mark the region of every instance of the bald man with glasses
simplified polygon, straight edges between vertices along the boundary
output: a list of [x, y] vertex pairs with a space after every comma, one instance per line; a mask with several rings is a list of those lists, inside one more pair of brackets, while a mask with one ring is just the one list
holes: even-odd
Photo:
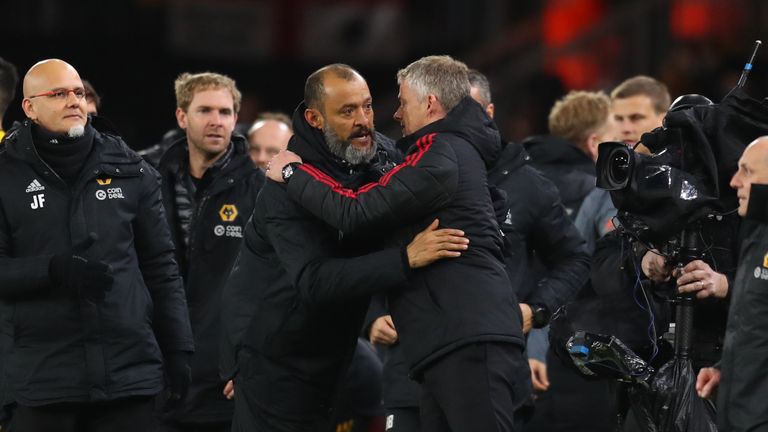
[[27, 119], [5, 137], [5, 149], [0, 155], [0, 324], [4, 333], [13, 335], [12, 345], [4, 357], [4, 375], [18, 404], [10, 427], [20, 431], [86, 432], [152, 430], [154, 396], [167, 388], [169, 402], [181, 400], [189, 384], [189, 359], [193, 346], [186, 301], [161, 200], [157, 173], [114, 134], [94, 129], [86, 113], [86, 93], [77, 71], [63, 60], [51, 59], [34, 64], [24, 77], [22, 106]]

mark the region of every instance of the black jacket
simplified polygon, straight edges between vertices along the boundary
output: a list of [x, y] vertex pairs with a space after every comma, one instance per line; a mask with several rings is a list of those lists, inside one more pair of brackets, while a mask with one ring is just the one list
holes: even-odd
[[462, 229], [470, 240], [470, 248], [457, 258], [442, 260], [411, 273], [409, 288], [390, 295], [390, 309], [412, 372], [415, 376], [432, 361], [466, 344], [481, 341], [508, 342], [523, 345], [519, 306], [503, 265], [502, 242], [487, 184], [486, 167], [495, 162], [501, 151], [502, 144], [495, 126], [476, 102], [467, 97], [443, 119], [432, 123], [399, 141], [398, 147], [408, 149], [405, 163], [392, 170], [379, 181], [354, 190], [345, 188], [309, 161], [301, 166], [288, 182], [288, 193], [314, 214], [346, 233], [360, 233], [370, 229], [391, 232], [399, 228], [401, 240], [409, 239], [438, 217], [441, 226]]
[[[31, 124], [27, 123], [6, 139], [4, 151], [0, 155], [0, 294], [2, 302], [3, 331], [11, 335], [13, 343], [6, 362], [6, 374], [20, 404], [33, 406], [61, 402], [103, 401], [132, 396], [157, 394], [163, 387], [163, 352], [194, 350], [182, 284], [173, 255], [173, 247], [163, 210], [157, 173], [114, 135], [95, 131], [93, 148], [78, 178], [70, 187], [39, 158], [32, 141]], [[67, 296], [47, 277], [51, 255], [70, 252], [74, 245], [84, 244], [92, 232], [99, 238], [89, 249], [76, 251], [87, 259], [100, 260], [112, 266], [115, 280], [103, 303]], [[34, 198], [39, 202], [37, 208], [31, 205]]]
[[768, 367], [768, 356], [765, 351], [768, 344], [768, 328], [765, 323], [768, 318], [768, 298], [765, 293], [768, 288], [768, 224], [751, 221], [745, 223], [745, 232], [749, 234], [742, 243], [739, 268], [730, 292], [731, 300], [725, 337], [725, 342], [720, 367], [722, 374], [717, 394], [718, 402], [718, 425], [720, 430], [737, 432], [768, 430], [768, 408], [763, 399], [768, 390], [768, 383], [765, 378]]
[[501, 224], [505, 245], [505, 261], [512, 285], [518, 289], [517, 296], [520, 302], [545, 306], [551, 313], [574, 296], [589, 277], [590, 259], [585, 242], [573, 224], [561, 202], [556, 186], [536, 170], [527, 164], [530, 159], [520, 144], [509, 143], [505, 148], [499, 161], [488, 173], [489, 181], [506, 193], [506, 214]]
[[[405, 285], [407, 265], [400, 247], [362, 255], [372, 249], [380, 249], [377, 232], [368, 232], [357, 238], [344, 235], [312, 215], [289, 198], [284, 185], [268, 181], [259, 195], [253, 215], [247, 226], [241, 251], [225, 288], [223, 302], [225, 345], [222, 355], [222, 374], [235, 376], [235, 382], [260, 409], [284, 418], [305, 419], [328, 415], [337, 385], [353, 353], [371, 293]], [[393, 166], [394, 148], [379, 150], [373, 165], [351, 166], [331, 154], [326, 147], [322, 132], [309, 126], [303, 118], [303, 103], [294, 114], [294, 135], [288, 147], [304, 159], [338, 176], [348, 187], [355, 187], [376, 179]], [[376, 139], [380, 146], [387, 146], [385, 137], [377, 134]]]
[[531, 158], [531, 165], [540, 171], [557, 186], [563, 204], [569, 217], [574, 220], [585, 197], [596, 187], [595, 164], [586, 154], [564, 139], [549, 135], [529, 137], [522, 144]]
[[190, 226], [189, 247], [185, 245], [179, 224], [176, 197], [176, 183], [188, 181], [189, 159], [186, 139], [176, 142], [163, 156], [159, 165], [162, 181], [164, 207], [176, 249], [176, 256], [183, 277], [196, 351], [191, 360], [192, 380], [186, 399], [171, 415], [175, 420], [185, 423], [201, 423], [230, 421], [233, 411], [233, 402], [225, 398], [222, 393], [225, 382], [219, 377], [218, 364], [221, 327], [221, 295], [226, 279], [240, 249], [245, 226], [253, 211], [258, 192], [264, 183], [264, 175], [253, 163], [248, 154], [248, 145], [242, 137], [232, 136], [231, 152], [221, 165], [207, 169], [200, 183], [206, 186], [197, 190]]

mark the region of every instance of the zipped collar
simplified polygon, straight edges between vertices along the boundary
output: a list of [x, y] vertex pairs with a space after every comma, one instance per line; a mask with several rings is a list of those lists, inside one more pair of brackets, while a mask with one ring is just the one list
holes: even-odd
[[[139, 171], [138, 165], [143, 160], [128, 148], [121, 138], [117, 136], [100, 132], [94, 129], [94, 146], [83, 167], [76, 183], [80, 183], [102, 175], [113, 176], [138, 175]], [[33, 142], [30, 120], [25, 120], [23, 124], [6, 137], [5, 142], [8, 157], [22, 161], [28, 164], [40, 175], [50, 178], [55, 178], [65, 186], [65, 182], [57, 176], [38, 154]], [[92, 128], [90, 121], [85, 128]]]

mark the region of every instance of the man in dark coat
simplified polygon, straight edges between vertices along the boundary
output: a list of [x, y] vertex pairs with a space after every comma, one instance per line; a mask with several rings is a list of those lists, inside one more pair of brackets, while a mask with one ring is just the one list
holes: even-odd
[[[437, 230], [435, 222], [409, 244], [404, 241], [381, 251], [386, 232], [367, 231], [355, 235], [337, 230], [309, 213], [288, 197], [286, 186], [275, 182], [267, 182], [259, 195], [251, 221], [247, 224], [241, 252], [226, 286], [223, 300], [226, 338], [222, 361], [222, 373], [235, 378], [235, 412], [232, 431], [321, 431], [328, 430], [334, 396], [352, 356], [371, 294], [406, 285], [412, 268], [424, 266], [439, 258], [456, 256], [467, 247], [461, 232], [454, 230]], [[309, 76], [305, 86], [305, 102], [298, 107], [293, 116], [294, 135], [288, 147], [317, 167], [333, 174], [347, 187], [356, 187], [375, 181], [394, 167], [399, 156], [386, 137], [374, 132], [372, 99], [366, 82], [358, 72], [346, 65], [336, 64], [324, 67]]]
[[28, 120], [6, 137], [4, 151], [0, 156], [0, 291], [4, 332], [11, 332], [13, 341], [4, 369], [18, 404], [12, 427], [20, 431], [117, 431], [150, 430], [153, 417], [153, 397], [164, 388], [163, 371], [167, 373], [173, 399], [183, 397], [189, 382], [188, 356], [194, 350], [182, 284], [173, 255], [173, 246], [163, 210], [157, 173], [115, 135], [97, 130], [88, 122], [85, 110], [85, 91], [76, 69], [64, 62], [56, 59], [39, 62], [30, 69], [24, 79], [23, 108]]
[[[392, 233], [403, 239], [437, 219], [444, 225], [462, 229], [469, 236], [470, 248], [457, 259], [442, 261], [413, 273], [408, 288], [392, 293], [389, 304], [411, 374], [422, 381], [422, 428], [426, 431], [515, 430], [515, 412], [530, 395], [529, 371], [524, 357], [520, 309], [503, 264], [501, 236], [488, 189], [486, 168], [497, 160], [502, 146], [498, 132], [479, 104], [470, 98], [467, 66], [447, 56], [431, 56], [420, 59], [399, 72], [400, 106], [394, 116], [401, 124], [405, 136], [397, 144], [407, 150], [406, 161], [376, 182], [354, 189], [345, 187], [322, 169], [289, 153], [281, 153], [272, 162], [273, 170], [285, 166], [291, 170], [287, 183], [288, 193], [310, 211], [348, 235], [370, 230]], [[269, 171], [268, 176], [273, 179], [282, 178]]]
[[557, 186], [563, 203], [569, 216], [574, 220], [584, 199], [595, 187], [595, 166], [598, 144], [615, 139], [615, 125], [610, 113], [610, 100], [603, 92], [572, 91], [564, 97], [556, 102], [549, 114], [549, 123], [550, 135], [529, 137], [522, 143], [531, 158], [531, 165], [538, 169]]
[[183, 74], [177, 78], [175, 85], [177, 104], [176, 114], [179, 125], [187, 136], [173, 145], [162, 158], [159, 165], [163, 187], [163, 201], [176, 249], [176, 257], [183, 276], [196, 350], [191, 362], [192, 380], [187, 397], [163, 417], [168, 431], [200, 430], [229, 432], [235, 404], [223, 394], [225, 384], [219, 376], [218, 365], [221, 324], [221, 292], [241, 245], [245, 225], [253, 210], [257, 194], [264, 182], [264, 175], [252, 162], [248, 153], [248, 144], [243, 136], [233, 135], [242, 96], [232, 79], [223, 75], [208, 72], [196, 74]]
[[[740, 432], [768, 430], [768, 409], [762, 397], [768, 392], [765, 371], [768, 366], [768, 334], [765, 323], [768, 312], [766, 305], [766, 292], [768, 285], [768, 234], [766, 202], [768, 178], [768, 136], [756, 140], [746, 148], [739, 162], [738, 170], [731, 180], [731, 187], [736, 189], [739, 202], [738, 214], [744, 218], [744, 237], [739, 258], [739, 265], [730, 294], [731, 298], [722, 357], [718, 368], [702, 368], [699, 374], [696, 387], [701, 397], [711, 397], [717, 388], [718, 429], [725, 432]], [[691, 274], [688, 281], [681, 284], [681, 290], [722, 297], [728, 293], [719, 291], [717, 284], [710, 285], [696, 281], [696, 275]]]

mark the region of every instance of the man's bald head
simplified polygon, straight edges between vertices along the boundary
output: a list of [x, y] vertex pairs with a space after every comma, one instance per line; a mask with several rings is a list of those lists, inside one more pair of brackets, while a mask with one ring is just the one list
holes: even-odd
[[22, 107], [27, 117], [40, 126], [52, 132], [66, 134], [73, 136], [82, 135], [82, 131], [87, 121], [86, 106], [83, 85], [79, 75], [75, 68], [63, 60], [55, 59], [47, 59], [39, 62], [32, 66], [26, 74], [23, 81], [23, 96]]
[[48, 91], [49, 87], [52, 82], [57, 82], [62, 79], [71, 79], [76, 78], [82, 88], [82, 82], [76, 69], [65, 61], [58, 59], [48, 59], [39, 62], [32, 66], [25, 75], [23, 83], [23, 92], [24, 98], [28, 98], [33, 95]]
[[768, 136], [762, 136], [749, 144], [743, 153], [739, 161], [739, 166], [729, 185], [736, 190], [739, 203], [738, 214], [743, 217], [747, 214], [752, 184], [768, 184]]

